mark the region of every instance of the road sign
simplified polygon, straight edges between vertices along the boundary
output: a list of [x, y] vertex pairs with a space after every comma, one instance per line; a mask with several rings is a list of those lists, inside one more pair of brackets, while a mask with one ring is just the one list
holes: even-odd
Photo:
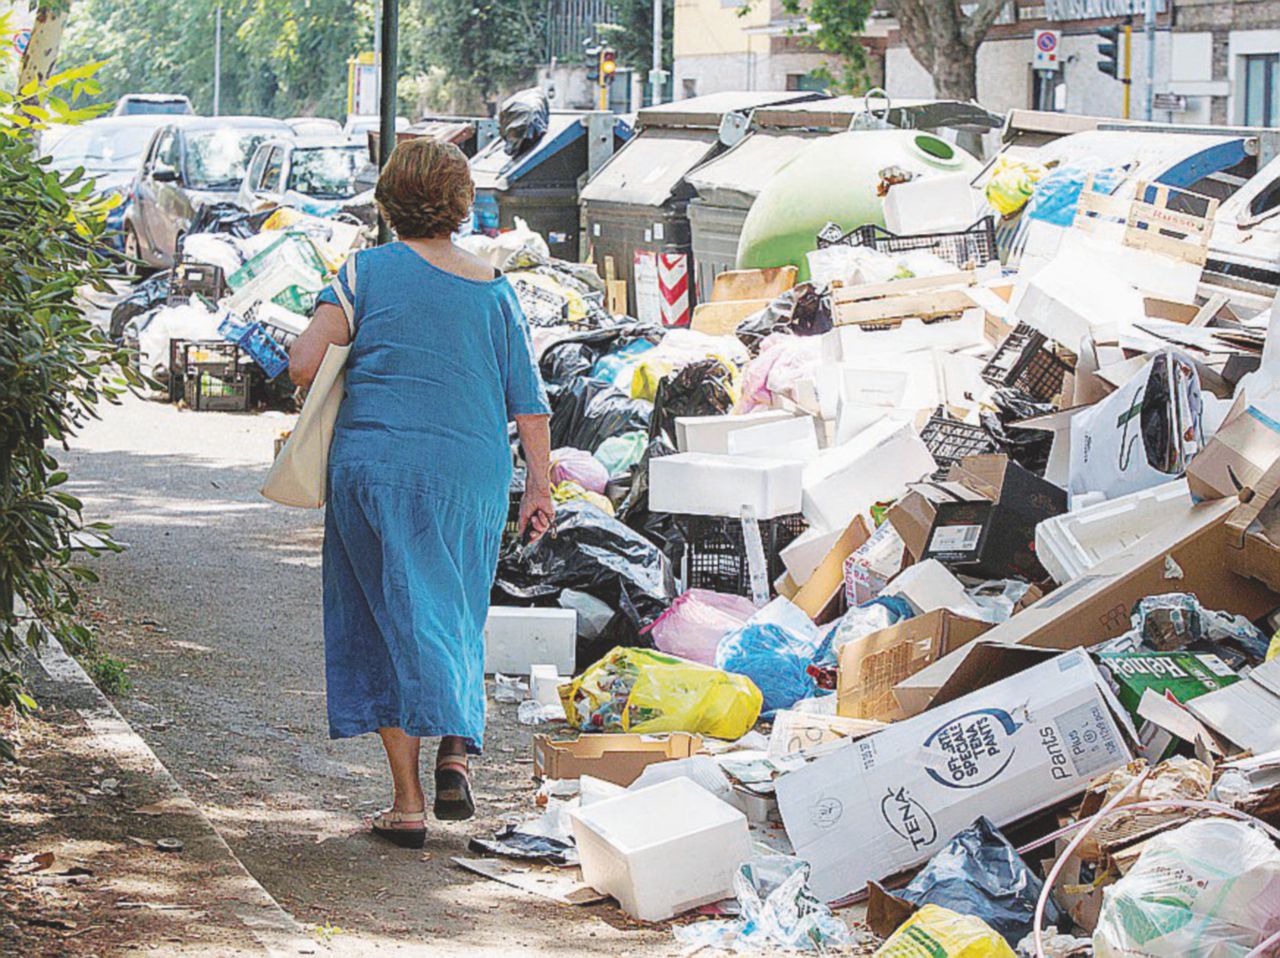
[[1163, 92], [1153, 94], [1152, 109], [1173, 112], [1185, 112], [1187, 108], [1187, 99], [1185, 95]]
[[20, 55], [24, 54], [30, 42], [31, 34], [31, 29], [21, 29], [14, 33], [12, 37], [12, 44], [14, 51]]
[[1060, 55], [1060, 47], [1061, 35], [1059, 30], [1035, 30], [1033, 40], [1034, 46], [1033, 65], [1034, 69], [1056, 71], [1061, 68]]

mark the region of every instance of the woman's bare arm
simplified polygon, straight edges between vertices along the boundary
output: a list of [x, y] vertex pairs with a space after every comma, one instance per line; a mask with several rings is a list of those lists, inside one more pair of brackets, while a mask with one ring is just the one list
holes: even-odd
[[530, 531], [530, 539], [535, 542], [550, 528], [555, 512], [554, 504], [550, 492], [550, 450], [549, 415], [523, 415], [516, 417], [517, 429], [526, 466], [526, 483], [520, 511], [519, 523], [520, 535], [524, 534], [527, 527]]
[[320, 366], [329, 345], [346, 345], [349, 341], [348, 327], [345, 313], [341, 307], [331, 303], [322, 303], [316, 310], [308, 327], [296, 340], [290, 350], [289, 374], [294, 384], [304, 389], [310, 386]]

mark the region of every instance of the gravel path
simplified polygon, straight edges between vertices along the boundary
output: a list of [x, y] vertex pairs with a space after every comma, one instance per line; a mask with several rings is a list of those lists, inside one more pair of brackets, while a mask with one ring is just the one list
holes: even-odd
[[374, 738], [328, 741], [324, 715], [320, 588], [321, 513], [273, 506], [257, 495], [277, 432], [290, 421], [284, 416], [195, 413], [132, 397], [86, 428], [69, 451], [59, 453], [90, 516], [112, 522], [127, 552], [96, 561], [102, 580], [89, 595], [106, 650], [131, 662], [132, 692], [117, 705], [210, 818], [249, 870], [286, 909], [314, 931], [324, 954], [644, 956], [678, 954], [669, 929], [632, 924], [612, 904], [577, 908], [559, 905], [462, 871], [449, 860], [465, 853], [467, 839], [533, 813], [529, 730], [515, 723], [513, 705], [490, 705], [489, 748], [475, 780], [482, 819], [457, 826], [433, 825], [424, 853], [394, 849], [368, 837], [360, 818], [387, 802], [388, 786], [380, 748]]

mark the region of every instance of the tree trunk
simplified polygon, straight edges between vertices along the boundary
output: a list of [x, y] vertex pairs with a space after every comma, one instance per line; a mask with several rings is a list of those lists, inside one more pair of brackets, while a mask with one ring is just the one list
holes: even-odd
[[958, 39], [935, 36], [934, 44], [934, 62], [932, 67], [935, 95], [938, 99], [951, 99], [964, 102], [977, 100], [976, 67], [976, 52]]
[[41, 84], [53, 73], [66, 19], [70, 6], [70, 0], [54, 0], [54, 2], [42, 2], [37, 12], [30, 40], [22, 58], [19, 76], [19, 90], [33, 81]]

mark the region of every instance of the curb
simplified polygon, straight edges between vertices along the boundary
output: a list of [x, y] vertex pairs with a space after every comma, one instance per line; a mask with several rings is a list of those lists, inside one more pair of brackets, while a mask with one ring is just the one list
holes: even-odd
[[43, 671], [61, 692], [67, 693], [68, 705], [78, 713], [96, 738], [103, 752], [115, 759], [146, 772], [171, 792], [171, 801], [176, 811], [194, 818], [234, 865], [238, 874], [236, 899], [230, 910], [270, 958], [289, 958], [301, 954], [315, 954], [320, 948], [251, 874], [196, 804], [149, 747], [93, 682], [74, 658], [67, 654], [59, 642], [46, 633], [46, 641], [35, 657]]

